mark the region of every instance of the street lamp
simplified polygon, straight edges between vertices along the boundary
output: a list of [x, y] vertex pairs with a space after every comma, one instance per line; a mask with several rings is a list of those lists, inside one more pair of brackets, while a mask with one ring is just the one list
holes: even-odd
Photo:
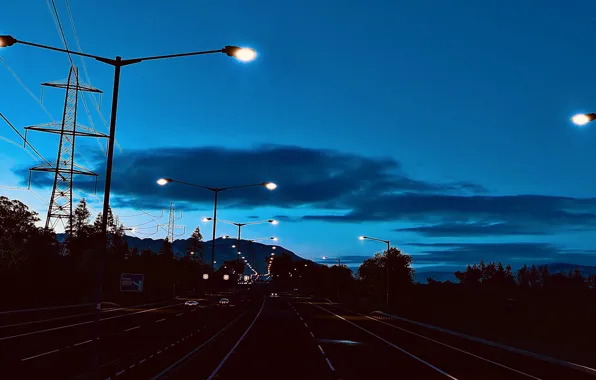
[[367, 236], [359, 236], [358, 239], [363, 241], [364, 240], [370, 240], [375, 241], [382, 242], [387, 244], [387, 249], [386, 278], [386, 304], [387, 310], [389, 307], [389, 272], [390, 274], [389, 265], [389, 256], [390, 244], [390, 240], [385, 240]]
[[[145, 61], [221, 53], [234, 57], [242, 61], [249, 61], [256, 58], [256, 52], [252, 49], [233, 46], [226, 46], [222, 49], [214, 50], [201, 51], [128, 59], [123, 60], [121, 56], [116, 56], [115, 59], [88, 54], [25, 41], [18, 40], [12, 36], [8, 35], [0, 35], [0, 48], [8, 47], [19, 44], [90, 58], [114, 67], [114, 76], [108, 144], [103, 206], [101, 226], [101, 231], [103, 236], [104, 242], [99, 258], [98, 279], [96, 286], [95, 302], [96, 304], [94, 322], [99, 324], [100, 314], [100, 304], [102, 295], [103, 281], [103, 274], [105, 262], [105, 255], [107, 248], [107, 229], [112, 172], [116, 125], [116, 120], [119, 90], [121, 67], [139, 63]], [[268, 184], [268, 189], [274, 185]]]
[[190, 186], [201, 188], [210, 191], [214, 193], [214, 207], [213, 216], [211, 219], [213, 222], [212, 236], [211, 253], [211, 266], [212, 272], [214, 268], [215, 240], [216, 236], [217, 212], [218, 193], [224, 191], [234, 189], [252, 187], [263, 186], [270, 190], [274, 190], [278, 186], [271, 182], [265, 182], [254, 184], [243, 185], [226, 187], [222, 188], [204, 186], [185, 182], [176, 180], [169, 178], [161, 178], [157, 180], [158, 185], [164, 186], [169, 183], [177, 183], [185, 185]]
[[596, 113], [589, 113], [587, 114], [578, 114], [574, 115], [571, 119], [573, 123], [579, 126], [581, 126], [585, 125], [594, 120], [596, 120]]
[[[276, 237], [266, 237], [264, 238], [260, 238], [250, 239], [248, 240], [249, 244], [249, 254], [251, 250], [250, 248], [252, 243], [258, 241], [271, 240], [276, 241], [279, 239]], [[253, 262], [256, 266], [256, 251], [254, 250], [252, 250], [253, 256]]]
[[[217, 222], [233, 225], [238, 227], [238, 236], [237, 240], [238, 242], [237, 246], [232, 246], [232, 248], [237, 248], [237, 254], [239, 258], [240, 253], [241, 235], [241, 228], [248, 225], [256, 225], [260, 224], [269, 223], [275, 225], [279, 223], [277, 220], [271, 219], [258, 221], [239, 223], [241, 222], [235, 222], [219, 219], [218, 218]], [[264, 186], [271, 190], [275, 189], [278, 186], [272, 183], [270, 183]], [[205, 222], [213, 220], [213, 218], [209, 217], [205, 217], [201, 220]], [[275, 186], [271, 188], [266, 186], [270, 184]]]
[[[342, 266], [341, 265], [341, 262], [339, 258], [333, 258], [325, 256], [323, 256], [322, 259], [325, 260], [336, 260], [338, 263], [338, 267]], [[338, 275], [338, 285], [337, 292], [338, 302], [340, 302], [340, 278]]]

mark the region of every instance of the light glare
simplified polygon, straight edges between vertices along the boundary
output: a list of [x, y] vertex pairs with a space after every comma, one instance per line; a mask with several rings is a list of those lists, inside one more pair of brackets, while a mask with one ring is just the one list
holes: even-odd
[[265, 184], [265, 187], [270, 190], [275, 190], [277, 188], [277, 184], [276, 184], [272, 182], [269, 182]]
[[161, 186], [162, 186], [166, 185], [169, 181], [168, 180], [164, 178], [161, 178], [157, 180], [157, 184]]
[[234, 53], [234, 57], [241, 61], [246, 62], [254, 60], [256, 57], [256, 52], [254, 49], [248, 48], [239, 48], [241, 49], [237, 49]]
[[592, 120], [585, 114], [576, 114], [578, 115], [574, 115], [571, 120], [572, 120], [573, 123], [579, 126], [582, 126], [590, 122]]

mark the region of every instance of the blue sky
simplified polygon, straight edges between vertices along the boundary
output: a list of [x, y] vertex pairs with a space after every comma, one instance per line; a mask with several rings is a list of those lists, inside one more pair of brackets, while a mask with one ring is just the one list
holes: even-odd
[[[596, 265], [594, 225], [596, 218], [596, 125], [575, 128], [568, 119], [577, 112], [595, 112], [593, 63], [596, 53], [591, 47], [596, 30], [596, 4], [590, 1], [450, 2], [260, 1], [257, 5], [239, 1], [199, 2], [107, 1], [95, 4], [71, 1], [71, 10], [82, 49], [88, 53], [125, 58], [219, 48], [229, 44], [255, 47], [259, 58], [247, 64], [219, 55], [142, 63], [122, 69], [117, 137], [120, 146], [115, 157], [113, 206], [127, 226], [139, 225], [139, 236], [162, 237], [142, 210], [156, 216], [172, 202], [185, 211], [178, 223], [187, 226], [187, 234], [211, 211], [210, 195], [183, 187], [157, 188], [155, 180], [163, 175], [215, 187], [272, 180], [280, 185], [274, 193], [253, 189], [222, 194], [220, 218], [238, 221], [280, 217], [279, 226], [254, 226], [244, 232], [246, 237], [279, 235], [281, 244], [307, 258], [338, 255], [354, 266], [383, 246], [355, 239], [360, 233], [385, 239], [413, 255], [416, 267], [452, 268], [483, 259], [500, 259], [515, 264], [560, 261]], [[34, 172], [32, 192], [8, 189], [23, 186], [34, 160], [22, 149], [0, 139], [0, 195], [21, 199], [44, 216], [49, 195], [49, 177]], [[20, 39], [61, 47], [61, 41], [46, 2], [13, 2], [3, 8], [0, 31]], [[67, 78], [68, 59], [61, 54], [17, 45], [0, 51], [0, 56], [38, 97], [41, 82]], [[50, 121], [47, 114], [0, 63], [0, 110], [17, 128]], [[100, 112], [108, 118], [113, 74], [110, 67], [88, 59], [85, 64], [92, 84], [105, 91]], [[80, 141], [77, 160], [102, 174], [105, 161], [97, 141]], [[48, 158], [55, 158], [57, 138], [32, 132], [29, 140]], [[46, 88], [43, 101], [55, 121], [60, 119], [63, 92]], [[91, 184], [83, 178], [75, 181], [78, 195], [86, 195], [94, 210], [101, 207]], [[70, 47], [77, 48], [64, 1], [55, 0]], [[18, 136], [6, 125], [0, 127], [0, 136], [18, 143]], [[99, 131], [107, 132], [98, 112], [91, 110], [92, 122]], [[79, 121], [91, 125], [83, 109]], [[222, 224], [221, 234], [235, 232]]]

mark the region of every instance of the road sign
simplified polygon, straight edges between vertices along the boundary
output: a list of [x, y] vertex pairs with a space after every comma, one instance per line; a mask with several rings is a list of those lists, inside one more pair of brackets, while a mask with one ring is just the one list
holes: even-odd
[[142, 274], [122, 273], [120, 280], [120, 290], [130, 292], [143, 292], [143, 287], [144, 275]]

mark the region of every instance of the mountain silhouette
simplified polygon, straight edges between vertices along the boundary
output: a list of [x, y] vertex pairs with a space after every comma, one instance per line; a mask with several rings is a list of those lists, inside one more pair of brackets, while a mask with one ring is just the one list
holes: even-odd
[[[266, 258], [270, 257], [272, 252], [276, 255], [288, 254], [295, 261], [301, 261], [306, 260], [293, 252], [279, 245], [268, 245], [257, 242], [253, 242], [249, 244], [248, 240], [241, 239], [240, 244], [242, 254], [259, 273], [265, 273], [267, 270]], [[233, 245], [239, 246], [237, 238], [217, 238], [215, 241], [215, 253], [214, 258], [216, 262], [215, 266], [216, 270], [224, 261], [237, 259], [237, 248], [232, 248]], [[125, 235], [129, 248], [135, 247], [140, 251], [149, 249], [157, 254], [163, 246], [165, 239], [138, 238], [133, 236]], [[187, 255], [190, 239], [175, 239], [172, 245], [175, 257], [181, 258]], [[210, 263], [211, 259], [211, 240], [202, 242], [202, 253], [203, 259], [206, 263]], [[65, 238], [65, 234], [57, 234], [58, 241], [63, 242]], [[253, 251], [255, 255], [256, 266], [253, 262]], [[194, 255], [201, 256], [198, 251]]]

